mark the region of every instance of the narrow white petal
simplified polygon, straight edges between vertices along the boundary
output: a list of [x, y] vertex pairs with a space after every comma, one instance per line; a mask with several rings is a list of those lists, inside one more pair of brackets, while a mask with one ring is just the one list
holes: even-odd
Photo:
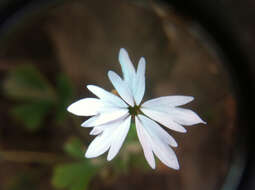
[[103, 128], [97, 127], [95, 127], [91, 130], [90, 135], [98, 135], [103, 132]]
[[121, 67], [123, 73], [124, 81], [127, 82], [127, 83], [131, 90], [133, 82], [133, 81], [136, 74], [135, 69], [131, 61], [127, 52], [124, 48], [121, 48], [119, 52], [119, 60]]
[[137, 117], [135, 117], [136, 129], [138, 137], [139, 140], [142, 146], [145, 157], [147, 161], [152, 169], [155, 169], [155, 161], [150, 142], [150, 138], [145, 130], [142, 125], [140, 121]]
[[111, 141], [111, 135], [115, 128], [107, 128], [107, 130], [104, 130], [102, 134], [98, 135], [90, 144], [86, 152], [85, 156], [88, 158], [93, 158], [101, 155], [107, 151], [109, 149]]
[[96, 98], [85, 98], [80, 100], [79, 100], [70, 105], [67, 109], [70, 112], [76, 115], [81, 116], [90, 116], [98, 114], [98, 113], [103, 105], [102, 101]]
[[173, 121], [169, 114], [151, 109], [145, 108], [141, 108], [141, 111], [146, 115], [152, 119], [169, 128], [176, 131], [185, 133], [186, 131], [186, 129], [179, 124]]
[[94, 127], [94, 125], [93, 125], [99, 117], [99, 115], [96, 115], [92, 117], [87, 120], [80, 125], [83, 127]]
[[166, 107], [173, 107], [183, 105], [188, 103], [192, 101], [194, 98], [190, 96], [165, 96], [161, 97], [153, 99], [147, 101], [142, 104], [142, 107], [147, 108], [159, 108], [163, 106]]
[[[128, 116], [128, 114], [127, 114], [122, 117], [113, 121], [99, 125], [93, 128], [90, 133], [92, 135], [97, 135], [99, 134], [108, 128], [116, 128], [120, 126], [120, 124], [121, 124], [125, 121]], [[97, 116], [93, 117], [96, 119], [99, 117]]]
[[134, 100], [130, 89], [126, 82], [123, 81], [115, 72], [111, 71], [109, 71], [108, 74], [108, 76], [115, 89], [116, 89], [118, 93], [122, 98], [122, 99], [126, 101], [129, 105], [134, 106]]
[[127, 108], [128, 106], [122, 99], [112, 93], [109, 92], [100, 87], [93, 85], [87, 85], [87, 88], [98, 97], [105, 102], [107, 102], [119, 107]]
[[[102, 131], [106, 129], [106, 128], [117, 127], [122, 123], [123, 123], [123, 122], [129, 115], [130, 114], [125, 114], [125, 115], [113, 121], [108, 122], [100, 125], [98, 125], [95, 127], [93, 128], [97, 128], [102, 130]], [[99, 118], [95, 116], [95, 119]]]
[[84, 122], [81, 126], [84, 127], [92, 127], [102, 125], [107, 123], [110, 122], [120, 119], [124, 116], [128, 115], [128, 109], [117, 109], [107, 112], [99, 113], [101, 114], [92, 117]]
[[174, 169], [179, 169], [179, 164], [176, 155], [173, 150], [169, 147], [167, 143], [164, 142], [166, 141], [160, 138], [160, 137], [153, 133], [153, 131], [149, 129], [153, 126], [147, 125], [148, 121], [144, 116], [140, 115], [138, 115], [136, 120], [141, 122], [141, 127], [143, 127], [144, 131], [146, 131], [148, 135], [148, 139], [147, 137], [148, 142], [152, 148], [153, 151], [158, 158], [166, 165]]
[[85, 155], [87, 158], [91, 158], [99, 156], [104, 153], [110, 148], [107, 159], [109, 160], [114, 158], [119, 151], [128, 132], [130, 125], [131, 120], [131, 116], [127, 117], [124, 118], [126, 119], [120, 119], [114, 122], [113, 122], [106, 127], [102, 125], [98, 127], [95, 127], [91, 132], [95, 133], [100, 132], [100, 134], [92, 141], [87, 150]]
[[142, 115], [139, 115], [139, 118], [146, 127], [146, 129], [150, 131], [150, 134], [157, 136], [157, 138], [162, 139], [165, 143], [170, 145], [171, 146], [176, 147], [178, 146], [177, 143], [174, 138], [170, 135], [155, 122], [152, 120]]
[[162, 162], [169, 167], [173, 168], [174, 169], [179, 170], [179, 165], [178, 160], [174, 151], [168, 145], [163, 143], [159, 140], [158, 139], [154, 139], [154, 143], [152, 143], [153, 152], [155, 153], [155, 154], [161, 161]]
[[176, 109], [172, 109], [170, 113], [174, 121], [180, 124], [185, 125], [189, 125], [187, 126], [194, 125], [200, 123], [207, 124], [193, 111], [188, 109], [180, 108], [174, 108]]
[[112, 160], [118, 153], [128, 133], [130, 126], [131, 120], [131, 116], [130, 116], [123, 121], [125, 122], [123, 122], [117, 127], [112, 136], [112, 140], [111, 144], [107, 158], [108, 161]]
[[145, 92], [145, 73], [146, 63], [144, 58], [143, 57], [139, 60], [138, 67], [136, 77], [133, 84], [133, 95], [137, 106], [138, 105], [141, 103], [141, 102]]

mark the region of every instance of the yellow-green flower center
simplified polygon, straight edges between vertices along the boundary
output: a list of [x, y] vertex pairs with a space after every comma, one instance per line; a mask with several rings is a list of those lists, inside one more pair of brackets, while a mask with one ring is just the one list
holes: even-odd
[[129, 109], [129, 114], [133, 116], [135, 116], [139, 114], [140, 112], [140, 106], [134, 105], [136, 106], [132, 107], [131, 106], [127, 109]]

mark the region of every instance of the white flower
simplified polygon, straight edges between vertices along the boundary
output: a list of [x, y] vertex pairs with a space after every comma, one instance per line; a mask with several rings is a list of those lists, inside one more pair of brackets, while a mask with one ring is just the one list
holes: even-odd
[[155, 169], [155, 163], [154, 154], [167, 166], [177, 170], [179, 169], [178, 161], [175, 153], [170, 146], [177, 147], [177, 144], [173, 137], [168, 134], [160, 125], [179, 132], [186, 132], [186, 129], [181, 125], [192, 125], [200, 123], [206, 123], [194, 112], [187, 109], [177, 107], [188, 103], [192, 101], [194, 97], [186, 96], [164, 96], [141, 103], [145, 90], [145, 68], [146, 63], [143, 57], [139, 60], [137, 71], [135, 69], [130, 59], [126, 50], [122, 48], [119, 53], [119, 60], [123, 74], [123, 79], [113, 71], [108, 71], [108, 76], [112, 84], [116, 90], [119, 96], [109, 92], [95, 85], [88, 85], [87, 88], [99, 98], [84, 98], [70, 105], [67, 110], [72, 113], [79, 116], [94, 116], [82, 123], [82, 127], [93, 127], [90, 135], [97, 135], [95, 139], [90, 144], [85, 155], [88, 158], [94, 158], [104, 153], [109, 150], [107, 158], [108, 161], [112, 160], [118, 153], [128, 133], [131, 123], [131, 119], [134, 119], [139, 140], [143, 149], [145, 157], [152, 169]]

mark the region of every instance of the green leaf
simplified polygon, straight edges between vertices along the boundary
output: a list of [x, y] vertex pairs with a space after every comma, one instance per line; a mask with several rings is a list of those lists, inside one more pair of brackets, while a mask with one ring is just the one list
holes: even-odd
[[29, 103], [18, 105], [11, 110], [11, 114], [17, 119], [23, 122], [24, 125], [28, 130], [33, 131], [37, 130], [41, 125], [47, 113], [51, 108], [51, 106], [52, 106], [50, 102], [31, 102], [33, 103]]
[[64, 122], [67, 115], [66, 107], [72, 102], [72, 99], [74, 92], [71, 82], [69, 80], [66, 75], [62, 74], [59, 74], [57, 78], [57, 84], [56, 89], [58, 97], [58, 101], [56, 107], [56, 119], [57, 123], [61, 123]]
[[65, 152], [66, 152], [71, 156], [75, 158], [82, 159], [84, 159], [84, 156], [83, 145], [80, 139], [79, 138], [71, 137], [64, 146], [64, 148]]
[[57, 188], [66, 188], [70, 190], [86, 190], [90, 181], [95, 174], [97, 173], [98, 169], [89, 162], [89, 160], [85, 160], [85, 161], [74, 163], [59, 165], [55, 167], [53, 175], [52, 182], [53, 186]]
[[71, 82], [70, 82], [68, 77], [64, 74], [62, 73], [58, 75], [57, 80], [57, 90], [58, 94], [62, 100], [68, 101], [72, 98], [73, 94], [73, 88]]
[[9, 72], [6, 79], [4, 83], [4, 88], [6, 95], [10, 97], [15, 99], [30, 100], [40, 100], [55, 101], [55, 94], [52, 88], [48, 82], [41, 74], [33, 65], [23, 65], [18, 67], [17, 67]]

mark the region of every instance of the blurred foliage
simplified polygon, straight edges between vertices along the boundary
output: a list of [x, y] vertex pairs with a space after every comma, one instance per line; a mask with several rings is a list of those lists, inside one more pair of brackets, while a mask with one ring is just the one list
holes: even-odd
[[145, 170], [150, 169], [145, 158], [141, 155], [142, 151], [140, 148], [140, 144], [137, 142], [127, 142], [123, 147], [121, 151], [112, 162], [112, 167], [115, 174], [116, 175], [122, 174], [126, 174], [132, 170], [137, 170], [141, 171]]
[[97, 171], [96, 167], [92, 165], [89, 161], [90, 160], [85, 159], [84, 161], [77, 162], [66, 164], [61, 165], [57, 165], [54, 170], [54, 176], [53, 174], [52, 184], [57, 188], [67, 188], [71, 190], [83, 190], [87, 189], [87, 187], [91, 179], [97, 172]]
[[79, 159], [84, 158], [84, 155], [83, 144], [79, 138], [75, 137], [70, 137], [72, 138], [69, 138], [66, 142], [64, 146], [64, 151], [70, 156], [74, 158]]
[[[75, 160], [74, 162], [61, 164], [57, 165], [54, 169], [52, 181], [53, 186], [57, 188], [66, 188], [70, 190], [86, 190], [91, 179], [96, 175], [104, 173], [111, 176], [102, 176], [106, 179], [110, 177], [118, 177], [120, 174], [127, 173], [133, 168], [138, 168], [144, 170], [148, 167], [144, 159], [141, 155], [139, 149], [136, 148], [140, 146], [135, 139], [135, 128], [132, 123], [131, 129], [134, 130], [128, 136], [128, 143], [126, 143], [120, 152], [108, 167], [102, 167], [107, 165], [103, 159], [88, 159], [84, 158], [84, 151], [83, 144], [80, 139], [76, 137], [72, 137], [67, 140], [64, 146], [64, 149], [67, 154]], [[113, 173], [108, 171], [112, 169]]]
[[66, 109], [69, 104], [70, 104], [74, 94], [74, 90], [71, 83], [67, 77], [67, 76], [62, 73], [60, 74], [59, 74], [57, 78], [56, 91], [58, 98], [58, 99], [56, 107], [56, 120], [58, 124], [62, 124], [65, 120], [67, 116], [67, 112]]
[[53, 89], [47, 80], [40, 72], [37, 68], [32, 65], [22, 65], [16, 67], [12, 70], [10, 70], [4, 84], [4, 87], [6, 95], [14, 99], [19, 100], [46, 100], [52, 102], [55, 100], [55, 94]]
[[24, 125], [28, 130], [33, 131], [37, 130], [42, 124], [46, 116], [50, 113], [52, 109], [55, 110], [55, 119], [57, 123], [65, 122], [66, 114], [66, 108], [70, 101], [73, 95], [73, 89], [71, 84], [68, 79], [65, 75], [61, 74], [56, 77], [56, 88], [54, 88], [44, 76], [40, 72], [37, 68], [32, 65], [22, 65], [9, 72], [7, 76], [4, 84], [4, 88], [6, 96], [18, 102], [18, 104], [14, 106], [10, 112], [14, 117], [20, 121], [22, 121]]
[[11, 114], [17, 119], [21, 121], [23, 121], [24, 125], [28, 130], [33, 131], [37, 129], [41, 124], [46, 116], [48, 112], [52, 106], [49, 102], [44, 102], [38, 101], [40, 102], [34, 102], [21, 104], [16, 106], [11, 110]]
[[[10, 71], [7, 75], [4, 85], [4, 89], [5, 95], [15, 103], [9, 113], [16, 119], [22, 122], [28, 131], [37, 131], [43, 124], [46, 117], [51, 116], [55, 120], [50, 124], [64, 125], [68, 118], [73, 119], [66, 111], [67, 106], [71, 103], [74, 92], [72, 85], [64, 73], [56, 76], [56, 82], [54, 86], [47, 80], [35, 66], [31, 65], [22, 65]], [[120, 152], [112, 162], [108, 165], [101, 159], [85, 159], [84, 154], [85, 150], [83, 145], [84, 143], [78, 137], [74, 136], [69, 137], [63, 146], [65, 152], [72, 161], [55, 165], [53, 169], [52, 185], [57, 189], [80, 190], [84, 190], [88, 188], [88, 184], [94, 176], [103, 173], [108, 173], [111, 177], [113, 174], [116, 178], [119, 174], [129, 172], [130, 169], [135, 168], [144, 169], [147, 165], [144, 159], [141, 155], [141, 148], [139, 144], [134, 123], [132, 123], [125, 143]], [[17, 187], [22, 186], [23, 183], [26, 184], [26, 178], [20, 178]], [[75, 126], [77, 122], [71, 122]], [[106, 179], [110, 176], [104, 176]], [[16, 186], [11, 189], [15, 190]]]
[[138, 169], [143, 170], [149, 168], [147, 163], [144, 157], [142, 156], [141, 155], [142, 151], [140, 143], [139, 143], [136, 131], [135, 123], [132, 122], [127, 136], [124, 144], [120, 151], [120, 152], [113, 161], [113, 169], [114, 171], [117, 175], [121, 173], [128, 173], [130, 169], [140, 168]]
[[58, 165], [54, 168], [54, 171], [52, 181], [53, 186], [57, 188], [67, 188], [71, 190], [85, 190], [93, 176], [97, 174], [99, 167], [99, 165], [92, 164], [91, 160], [87, 159], [84, 159], [83, 154], [84, 154], [82, 148], [82, 143], [80, 139], [73, 137], [71, 137], [64, 146], [64, 149], [68, 155], [79, 160], [71, 163], [67, 163]]

